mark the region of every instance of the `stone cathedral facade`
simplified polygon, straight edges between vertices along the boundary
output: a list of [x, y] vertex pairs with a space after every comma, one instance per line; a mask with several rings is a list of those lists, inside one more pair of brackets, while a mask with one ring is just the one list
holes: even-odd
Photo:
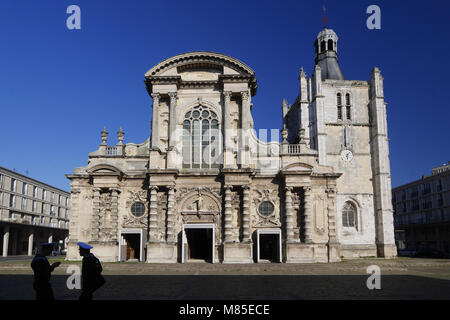
[[204, 261], [228, 263], [281, 262], [291, 263], [340, 261], [341, 257], [352, 258], [373, 256], [396, 257], [391, 199], [391, 190], [386, 108], [383, 92], [383, 79], [379, 69], [373, 68], [369, 81], [346, 80], [338, 64], [338, 37], [332, 30], [324, 28], [315, 41], [315, 67], [310, 77], [300, 70], [298, 98], [290, 104], [284, 99], [282, 104], [281, 138], [274, 142], [261, 141], [254, 130], [252, 97], [257, 94], [257, 82], [254, 71], [241, 61], [223, 54], [208, 52], [193, 52], [177, 55], [158, 63], [145, 74], [146, 88], [152, 99], [151, 136], [141, 144], [125, 143], [122, 127], [117, 133], [118, 144], [111, 146], [107, 144], [108, 134], [105, 127], [101, 134], [102, 141], [97, 150], [89, 154], [88, 166], [74, 169], [73, 174], [67, 175], [71, 182], [71, 212], [69, 232], [68, 259], [80, 259], [76, 244], [78, 240], [94, 245], [93, 252], [103, 261], [144, 261], [154, 263], [167, 263]]

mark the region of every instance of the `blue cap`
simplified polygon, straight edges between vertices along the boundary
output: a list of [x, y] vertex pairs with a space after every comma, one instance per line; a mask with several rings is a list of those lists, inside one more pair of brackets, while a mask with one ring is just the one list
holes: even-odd
[[79, 242], [77, 243], [79, 247], [84, 249], [89, 250], [93, 248], [93, 247], [87, 244], [82, 242]]
[[53, 242], [49, 242], [51, 243], [41, 243], [38, 245], [43, 246], [53, 246], [57, 243]]

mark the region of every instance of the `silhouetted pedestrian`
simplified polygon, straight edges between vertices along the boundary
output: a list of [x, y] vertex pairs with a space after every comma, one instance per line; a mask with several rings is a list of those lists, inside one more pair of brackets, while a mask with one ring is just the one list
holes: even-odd
[[54, 300], [53, 291], [50, 282], [51, 273], [52, 273], [54, 269], [60, 265], [60, 262], [56, 262], [50, 265], [46, 257], [47, 256], [51, 255], [54, 243], [42, 243], [31, 263], [31, 267], [34, 272], [34, 278], [33, 287], [36, 292], [36, 300]]
[[87, 244], [82, 242], [78, 242], [79, 250], [80, 255], [83, 256], [82, 265], [82, 291], [80, 296], [80, 300], [92, 300], [93, 296], [93, 292], [102, 286], [106, 282], [101, 274], [102, 270], [103, 270], [99, 259], [94, 256], [90, 251], [93, 247]]

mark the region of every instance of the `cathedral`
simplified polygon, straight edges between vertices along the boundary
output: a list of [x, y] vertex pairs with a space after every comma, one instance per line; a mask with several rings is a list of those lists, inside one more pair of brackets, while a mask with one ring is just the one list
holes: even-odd
[[73, 173], [67, 175], [71, 186], [71, 212], [69, 228], [68, 260], [79, 260], [77, 241], [87, 242], [94, 247], [93, 253], [103, 261], [139, 261], [151, 263], [182, 263], [199, 262], [222, 263], [260, 263], [264, 262], [297, 263], [333, 262], [360, 257], [396, 257], [391, 196], [391, 186], [386, 109], [383, 91], [383, 78], [378, 67], [372, 70], [369, 81], [347, 80], [338, 63], [338, 37], [333, 30], [324, 28], [315, 39], [315, 67], [309, 78], [302, 68], [299, 73], [299, 89], [297, 99], [291, 103], [282, 100], [277, 141], [266, 141], [254, 130], [252, 98], [257, 94], [257, 81], [254, 71], [245, 63], [224, 54], [200, 51], [176, 55], [157, 64], [145, 73], [146, 89], [152, 100], [150, 137], [142, 143], [124, 143], [124, 132], [121, 127], [117, 132], [117, 145], [108, 145], [108, 131], [103, 129], [98, 150], [90, 153], [87, 166], [75, 168]]

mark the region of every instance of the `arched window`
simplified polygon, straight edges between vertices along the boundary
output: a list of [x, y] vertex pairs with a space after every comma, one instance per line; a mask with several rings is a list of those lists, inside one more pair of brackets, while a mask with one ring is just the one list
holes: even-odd
[[350, 94], [347, 93], [346, 96], [346, 116], [347, 120], [351, 120], [351, 107]]
[[342, 97], [341, 93], [338, 93], [337, 96], [337, 116], [338, 120], [342, 120]]
[[326, 42], [325, 41], [321, 41], [321, 53], [325, 52], [326, 50]]
[[212, 111], [206, 106], [198, 105], [185, 114], [183, 125], [183, 168], [201, 168], [205, 169], [212, 168], [218, 168], [220, 163], [219, 158], [221, 154], [220, 150], [219, 131], [219, 124], [216, 113]]
[[357, 227], [357, 210], [355, 205], [350, 202], [346, 202], [343, 208], [342, 215], [342, 223], [344, 227]]
[[328, 42], [328, 49], [329, 51], [333, 51], [334, 49], [334, 44], [332, 39], [329, 39]]

